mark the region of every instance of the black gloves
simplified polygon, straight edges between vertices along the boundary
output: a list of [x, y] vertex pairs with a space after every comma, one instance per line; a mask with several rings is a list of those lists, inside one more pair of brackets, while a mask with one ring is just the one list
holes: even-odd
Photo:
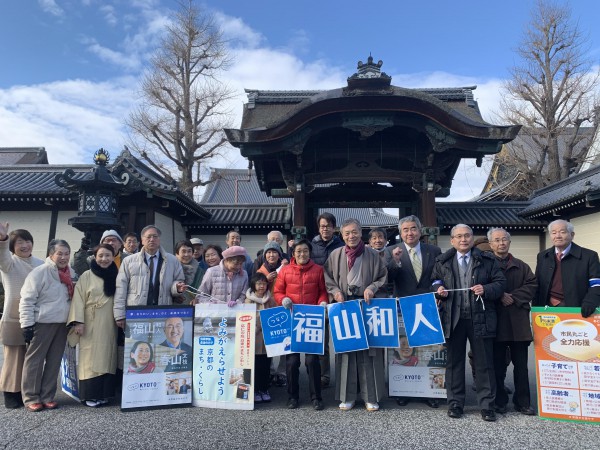
[[22, 331], [24, 339], [26, 344], [30, 343], [34, 336], [35, 325], [32, 326], [23, 328], [22, 327]]
[[581, 307], [581, 313], [582, 317], [586, 318], [591, 316], [591, 315], [595, 313], [596, 307], [592, 304], [588, 303], [584, 303]]

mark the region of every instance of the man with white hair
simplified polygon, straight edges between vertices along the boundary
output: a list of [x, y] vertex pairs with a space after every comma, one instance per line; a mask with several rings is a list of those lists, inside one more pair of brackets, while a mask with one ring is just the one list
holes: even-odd
[[548, 230], [553, 246], [539, 253], [537, 257], [536, 275], [539, 285], [537, 295], [533, 302], [534, 306], [570, 307], [580, 307], [582, 317], [590, 317], [600, 305], [600, 264], [597, 252], [580, 246], [572, 242], [575, 234], [573, 224], [559, 218], [548, 225]]

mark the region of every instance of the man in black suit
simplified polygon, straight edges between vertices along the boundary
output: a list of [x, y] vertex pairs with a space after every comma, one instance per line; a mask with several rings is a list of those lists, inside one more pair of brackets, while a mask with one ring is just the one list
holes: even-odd
[[533, 302], [534, 306], [580, 307], [582, 316], [587, 317], [592, 316], [600, 304], [600, 264], [598, 254], [594, 251], [580, 246], [572, 242], [575, 233], [573, 224], [561, 219], [551, 222], [548, 227], [548, 232], [554, 246], [539, 253], [537, 257], [536, 276], [538, 280], [538, 293]]
[[[418, 217], [411, 215], [400, 219], [398, 226], [402, 243], [386, 248], [386, 264], [388, 271], [388, 280], [394, 284], [394, 297], [402, 297], [426, 293], [430, 293], [431, 283], [431, 275], [435, 262], [436, 257], [441, 254], [440, 248], [429, 244], [420, 243], [422, 225]], [[439, 399], [427, 399], [427, 404], [434, 408], [439, 407]], [[397, 401], [400, 406], [406, 405], [410, 399], [400, 396]]]

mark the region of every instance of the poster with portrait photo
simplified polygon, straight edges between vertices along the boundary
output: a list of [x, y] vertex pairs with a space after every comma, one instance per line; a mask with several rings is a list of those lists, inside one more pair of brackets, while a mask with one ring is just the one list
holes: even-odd
[[418, 347], [409, 347], [405, 326], [400, 313], [398, 317], [400, 344], [398, 348], [388, 348], [389, 395], [395, 397], [442, 398], [446, 398], [446, 385], [445, 376], [447, 357], [447, 351], [444, 345], [440, 344]]
[[127, 307], [126, 316], [123, 381], [121, 409], [127, 411], [140, 409], [182, 407], [191, 406], [192, 398], [193, 321], [193, 306], [188, 306]]

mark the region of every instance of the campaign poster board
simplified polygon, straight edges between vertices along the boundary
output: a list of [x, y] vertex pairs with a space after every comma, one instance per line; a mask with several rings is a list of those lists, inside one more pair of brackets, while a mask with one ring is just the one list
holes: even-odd
[[272, 357], [284, 355], [291, 353], [291, 344], [292, 320], [291, 311], [283, 307], [275, 307], [266, 309], [259, 311], [263, 336], [268, 357]]
[[366, 331], [362, 317], [362, 311], [358, 300], [351, 300], [344, 302], [329, 304], [328, 311], [331, 334], [331, 339], [336, 353], [340, 353], [364, 350], [368, 349], [368, 344], [366, 335]]
[[539, 416], [546, 419], [600, 424], [600, 314], [595, 314], [588, 318], [581, 317], [581, 308], [568, 308], [554, 307], [550, 308], [532, 307], [531, 318], [533, 331]]
[[61, 387], [62, 391], [75, 400], [80, 401], [78, 389], [77, 361], [78, 353], [78, 348], [72, 347], [67, 342], [61, 361]]
[[402, 316], [405, 324], [406, 334], [409, 343], [411, 347], [415, 347], [445, 344], [445, 339], [435, 297], [433, 293], [428, 293], [399, 298], [399, 302]]
[[368, 305], [365, 301], [362, 306], [363, 320], [366, 328], [367, 338], [369, 348], [387, 348], [391, 347], [396, 348], [399, 346], [398, 321], [398, 306], [395, 298], [373, 298]]
[[256, 304], [240, 304], [232, 308], [224, 304], [217, 303], [213, 304], [199, 304], [195, 306], [194, 327], [193, 406], [227, 409], [254, 410], [254, 368], [256, 317]]
[[402, 315], [400, 313], [398, 317], [399, 338], [400, 342], [398, 348], [388, 348], [388, 366], [389, 396], [394, 397], [446, 398], [446, 374], [447, 352], [445, 345], [441, 344], [436, 344], [428, 346], [410, 347]]
[[193, 307], [189, 306], [127, 306], [126, 316], [123, 381], [121, 407], [122, 411], [158, 408], [189, 407], [192, 401]]
[[324, 355], [325, 319], [325, 308], [321, 306], [315, 305], [293, 304], [292, 309], [292, 334], [291, 349], [292, 353], [302, 353]]

